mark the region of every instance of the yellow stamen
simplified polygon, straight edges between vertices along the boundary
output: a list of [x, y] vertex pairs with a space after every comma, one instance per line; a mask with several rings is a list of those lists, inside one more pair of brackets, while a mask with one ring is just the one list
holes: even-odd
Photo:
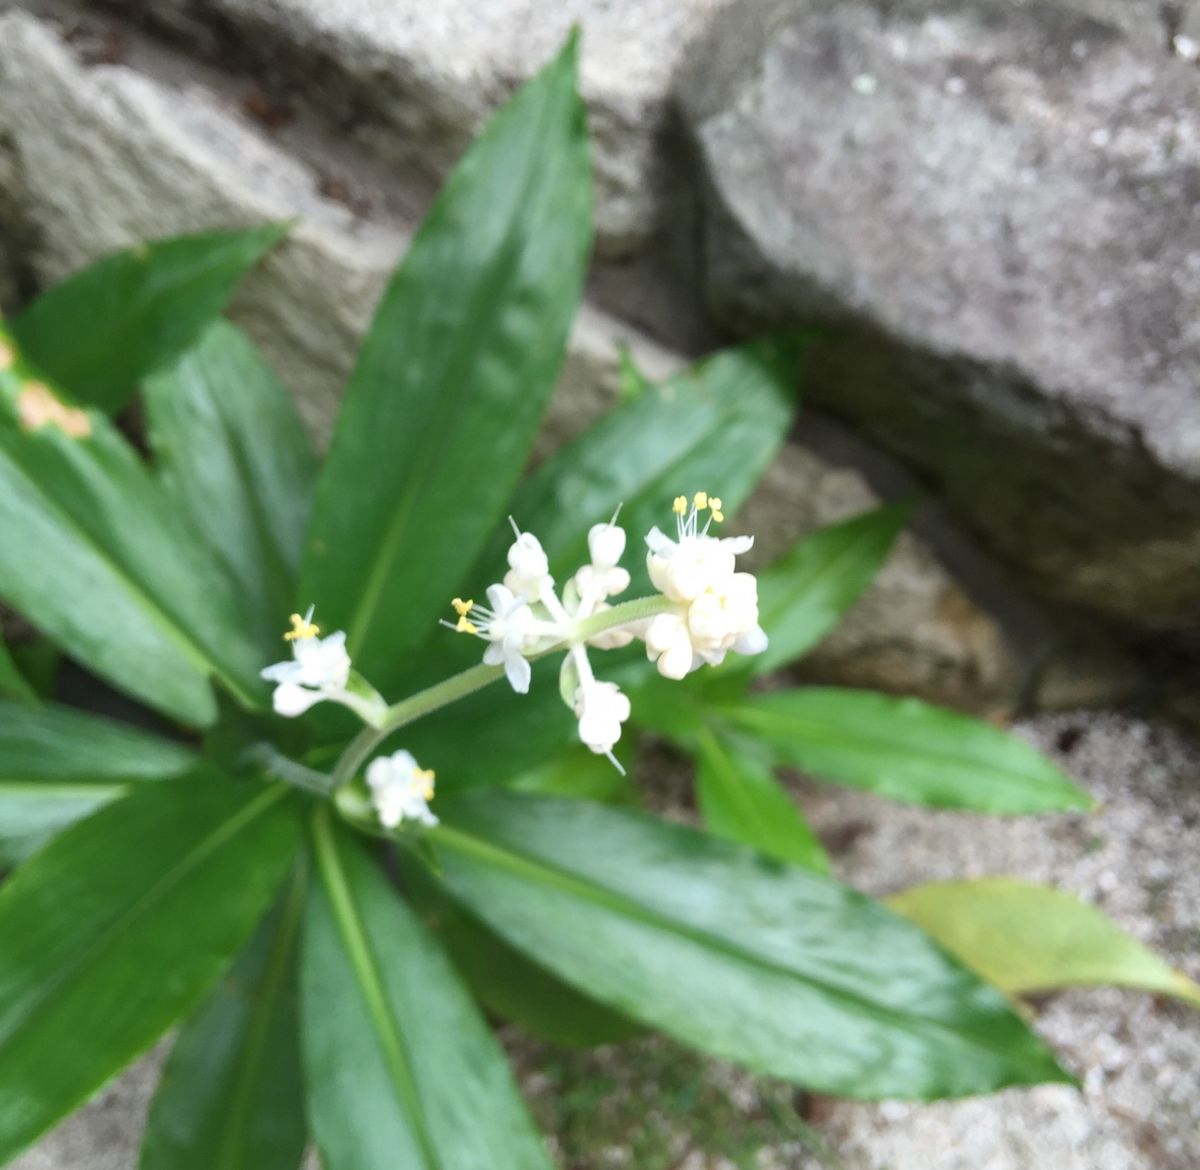
[[434, 794], [434, 784], [436, 777], [435, 771], [431, 769], [425, 769], [417, 768], [415, 775], [424, 782], [422, 793], [423, 797], [427, 802], [433, 798]]
[[688, 508], [687, 500], [685, 496], [681, 495], [675, 498], [673, 504], [673, 512], [679, 515], [683, 515], [687, 512]]
[[708, 501], [708, 505], [711, 511], [712, 519], [719, 523], [724, 521], [724, 515], [722, 510], [723, 506], [721, 498], [709, 496]]
[[708, 507], [708, 494], [702, 491], [696, 493], [693, 499], [693, 506], [696, 511], [702, 511]]
[[298, 613], [294, 613], [289, 617], [292, 629], [283, 635], [284, 640], [288, 642], [316, 637], [320, 632], [319, 627]]
[[478, 627], [463, 614], [459, 618], [455, 628], [456, 632], [465, 632], [469, 634], [478, 634]]
[[455, 611], [460, 617], [464, 617], [470, 612], [474, 605], [473, 600], [469, 599], [465, 600], [456, 597], [452, 601], [452, 605]]

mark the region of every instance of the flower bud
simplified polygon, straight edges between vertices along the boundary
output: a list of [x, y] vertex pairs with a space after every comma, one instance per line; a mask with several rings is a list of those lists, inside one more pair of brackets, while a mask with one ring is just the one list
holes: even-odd
[[549, 573], [548, 558], [538, 538], [531, 533], [525, 532], [520, 534], [510, 547], [507, 556], [508, 563], [512, 571], [521, 578], [541, 578]]
[[617, 565], [624, 553], [626, 542], [626, 535], [624, 530], [610, 521], [591, 526], [587, 537], [590, 557], [592, 564], [600, 568], [612, 568]]

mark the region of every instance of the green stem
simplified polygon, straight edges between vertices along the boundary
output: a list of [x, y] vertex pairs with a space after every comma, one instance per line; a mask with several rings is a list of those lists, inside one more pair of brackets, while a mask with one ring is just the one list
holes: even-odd
[[[395, 731], [416, 720], [481, 689], [505, 675], [503, 665], [480, 665], [468, 669], [391, 706], [377, 726], [364, 727], [348, 745], [336, 764], [332, 777], [331, 788], [335, 790], [351, 779], [379, 745]], [[626, 602], [595, 614], [577, 624], [570, 637], [528, 656], [531, 660], [584, 643], [602, 633], [648, 619], [673, 608], [673, 603], [660, 594]]]

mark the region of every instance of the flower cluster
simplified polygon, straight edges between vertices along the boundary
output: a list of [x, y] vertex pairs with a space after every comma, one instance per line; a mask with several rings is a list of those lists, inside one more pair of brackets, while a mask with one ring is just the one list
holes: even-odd
[[[735, 558], [752, 547], [753, 537], [718, 538], [708, 535], [712, 523], [723, 520], [722, 500], [702, 492], [693, 497], [690, 508], [686, 497], [676, 497], [673, 507], [677, 522], [677, 537], [673, 541], [655, 526], [645, 539], [649, 549], [647, 565], [652, 584], [674, 605], [653, 619], [644, 634], [648, 653], [664, 678], [679, 679], [703, 665], [719, 665], [730, 650], [743, 654], [757, 654], [766, 649], [768, 639], [758, 623], [757, 581], [752, 574], [736, 571]], [[699, 527], [700, 517], [707, 511], [703, 528]]]
[[536, 537], [513, 524], [515, 540], [508, 550], [509, 569], [502, 582], [488, 588], [488, 608], [456, 597], [453, 602], [458, 621], [442, 623], [453, 629], [488, 640], [484, 662], [503, 665], [511, 685], [522, 694], [528, 690], [531, 672], [529, 659], [555, 648], [566, 648], [560, 690], [578, 719], [580, 740], [593, 751], [614, 760], [613, 751], [631, 711], [630, 702], [615, 683], [596, 680], [586, 648], [614, 649], [641, 637], [650, 658], [664, 677], [678, 679], [706, 664], [718, 665], [730, 651], [751, 655], [766, 648], [766, 637], [758, 623], [757, 586], [754, 575], [736, 570], [735, 558], [752, 547], [753, 537], [720, 538], [710, 535], [710, 527], [724, 520], [721, 499], [699, 491], [690, 501], [682, 495], [674, 500], [677, 534], [673, 541], [656, 527], [646, 536], [648, 573], [660, 595], [651, 615], [597, 630], [591, 620], [611, 609], [609, 600], [628, 589], [631, 575], [620, 565], [627, 539], [616, 518], [593, 526], [588, 533], [589, 562], [574, 572], [559, 596], [545, 551]]
[[[545, 551], [537, 537], [512, 523], [514, 534], [503, 579], [487, 587], [487, 605], [456, 597], [452, 602], [455, 619], [441, 624], [485, 641], [484, 663], [500, 667], [516, 693], [527, 693], [531, 682], [531, 660], [551, 651], [565, 651], [560, 674], [560, 693], [577, 720], [581, 743], [621, 767], [612, 753], [631, 714], [631, 702], [616, 683], [596, 678], [587, 651], [620, 648], [640, 638], [661, 676], [678, 680], [704, 665], [719, 665], [729, 652], [752, 654], [766, 649], [767, 639], [758, 622], [757, 582], [752, 574], [736, 570], [736, 557], [752, 548], [753, 537], [718, 538], [709, 531], [724, 520], [721, 499], [702, 492], [675, 498], [676, 534], [672, 540], [655, 526], [646, 536], [648, 574], [658, 594], [616, 606], [610, 601], [630, 588], [631, 574], [620, 565], [628, 541], [617, 516], [592, 526], [587, 535], [588, 560], [558, 589]], [[366, 751], [403, 720], [404, 703], [390, 710], [372, 687], [353, 671], [342, 630], [321, 638], [311, 610], [305, 615], [293, 614], [285, 640], [291, 643], [293, 658], [263, 669], [262, 676], [276, 684], [272, 703], [279, 714], [296, 717], [323, 700], [353, 708], [375, 731]], [[421, 768], [408, 751], [371, 759], [365, 777], [372, 815], [388, 830], [407, 822], [430, 826], [438, 824], [428, 805], [433, 796], [434, 772]]]

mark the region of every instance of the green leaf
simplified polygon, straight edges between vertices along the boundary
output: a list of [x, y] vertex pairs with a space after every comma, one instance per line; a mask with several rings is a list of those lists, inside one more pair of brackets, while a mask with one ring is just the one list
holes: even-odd
[[911, 516], [913, 504], [906, 502], [881, 507], [813, 532], [759, 576], [760, 623], [771, 639], [767, 651], [744, 662], [754, 675], [762, 675], [795, 660], [819, 643], [874, 579], [901, 530]]
[[863, 789], [901, 802], [997, 814], [1090, 809], [1092, 801], [1041, 753], [1012, 736], [984, 722], [912, 699], [837, 688], [807, 688], [760, 695], [720, 709], [720, 718], [765, 742], [778, 762], [792, 765], [813, 775]]
[[568, 1047], [590, 1047], [623, 1041], [643, 1031], [640, 1025], [590, 998], [520, 952], [449, 897], [446, 889], [419, 864], [410, 861], [404, 868], [405, 890], [453, 961], [461, 977], [479, 1002], [495, 1015], [548, 1042]]
[[53, 705], [33, 708], [0, 700], [0, 866], [12, 866], [33, 852], [46, 838], [123, 793], [127, 785], [178, 776], [196, 766], [196, 757], [182, 746], [114, 722]]
[[[606, 757], [598, 755], [579, 745], [552, 757], [541, 764], [512, 778], [505, 786], [515, 791], [577, 799], [586, 799], [606, 803], [637, 805], [640, 799], [638, 791], [627, 771], [623, 774]], [[629, 743], [626, 738], [619, 746], [618, 756], [627, 769], [629, 764]]]
[[105, 257], [42, 295], [12, 324], [15, 336], [34, 362], [81, 401], [113, 414], [125, 404], [143, 378], [168, 362], [193, 343], [204, 327], [219, 313], [244, 275], [285, 235], [288, 225], [270, 225], [249, 230], [191, 235], [144, 244]]
[[20, 672], [4, 640], [0, 636], [0, 696], [36, 705], [40, 700], [36, 691]]
[[1051, 1055], [995, 991], [938, 949], [925, 935], [878, 904], [822, 875], [762, 857], [748, 849], [635, 813], [577, 801], [559, 801], [487, 790], [440, 802], [443, 824], [429, 833], [444, 881], [455, 897], [518, 948], [603, 1003], [709, 1052], [823, 1092], [859, 1098], [926, 1098], [987, 1092], [1009, 1085], [1066, 1079]]
[[924, 929], [971, 968], [1006, 993], [1018, 995], [1080, 985], [1117, 985], [1172, 996], [1200, 1008], [1200, 987], [1122, 931], [1103, 912], [1062, 891], [1007, 877], [989, 877], [980, 879], [940, 882], [912, 887], [888, 898], [888, 905]]
[[[105, 416], [70, 407], [23, 364], [0, 371], [0, 595], [77, 660], [124, 691], [164, 713], [201, 726], [211, 721], [216, 711], [208, 677], [216, 677], [246, 705], [260, 704], [267, 690], [258, 677], [264, 655], [247, 634], [232, 593], [135, 452]], [[52, 420], [28, 430], [31, 402], [43, 415], [48, 409], [67, 419], [72, 432]], [[6, 338], [0, 325], [0, 347]]]
[[332, 827], [324, 811], [314, 819], [314, 846], [320, 881], [314, 884], [305, 925], [301, 974], [302, 1035], [310, 1118], [325, 1170], [493, 1170], [497, 1167], [549, 1168], [549, 1161], [509, 1074], [501, 1049], [456, 977], [448, 960], [380, 873], [345, 832]]
[[299, 1045], [296, 974], [299, 931], [307, 888], [306, 865], [298, 864], [273, 912], [266, 918], [216, 990], [179, 1033], [150, 1109], [139, 1170], [297, 1170], [307, 1139]]
[[297, 411], [287, 392], [243, 332], [220, 319], [210, 325], [195, 345], [173, 365], [146, 382], [145, 397], [149, 434], [168, 496], [180, 513], [188, 516], [210, 552], [234, 584], [249, 626], [275, 648], [294, 603], [305, 526], [309, 515], [317, 465]]
[[417, 235], [384, 297], [362, 351], [340, 412], [326, 468], [320, 479], [301, 580], [300, 602], [315, 603], [327, 626], [348, 631], [348, 645], [363, 673], [384, 690], [402, 668], [404, 654], [425, 639], [500, 519], [530, 447], [556, 377], [582, 283], [591, 235], [591, 181], [583, 104], [576, 93], [575, 39], [496, 115], [452, 175]]
[[297, 838], [285, 788], [233, 783], [210, 775], [191, 781], [145, 787], [69, 829], [0, 886], [0, 1165], [81, 1103], [195, 1005], [253, 929], [294, 856]]
[[718, 836], [750, 845], [763, 854], [825, 873], [829, 872], [829, 863], [823, 847], [790, 797], [773, 776], [769, 765], [747, 746], [720, 740], [710, 731], [704, 730], [699, 737], [696, 781], [699, 805], [706, 827]]

